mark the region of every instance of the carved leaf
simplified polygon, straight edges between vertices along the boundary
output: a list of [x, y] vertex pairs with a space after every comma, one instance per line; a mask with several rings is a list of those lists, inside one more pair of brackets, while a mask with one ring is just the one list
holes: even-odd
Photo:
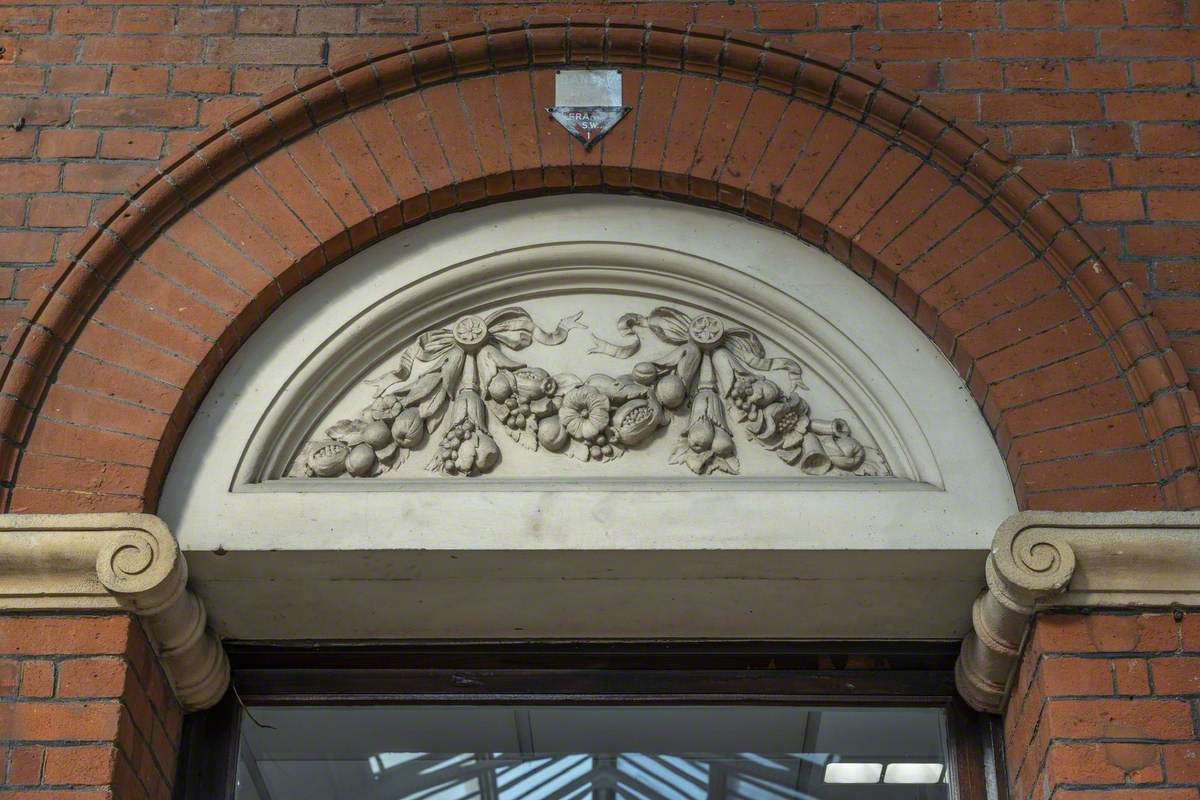
[[448, 355], [441, 370], [441, 382], [443, 390], [448, 394], [453, 394], [457, 388], [463, 373], [466, 356], [463, 351], [455, 348]]
[[523, 447], [532, 451], [537, 451], [539, 447], [538, 439], [535, 433], [526, 428], [515, 429], [505, 426], [504, 429], [514, 441]]
[[390, 458], [385, 461], [381, 460], [390, 472], [397, 469], [407, 461], [413, 451], [407, 448], [397, 447], [395, 451]]
[[591, 460], [590, 449], [587, 444], [579, 440], [573, 439], [569, 439], [565, 450], [566, 454], [581, 461], [586, 462]]
[[388, 392], [398, 386], [402, 385], [405, 375], [398, 371], [393, 370], [385, 373], [375, 378], [365, 379], [363, 383], [373, 387], [373, 396], [378, 397]]
[[631, 399], [647, 396], [648, 388], [638, 383], [629, 375], [623, 375], [615, 378], [604, 374], [597, 373], [588, 378], [587, 384], [603, 393], [616, 405], [623, 403]]
[[571, 373], [561, 373], [554, 376], [557, 386], [557, 394], [561, 396], [565, 394], [572, 389], [579, 387], [583, 382], [579, 377]]
[[444, 418], [446, 411], [449, 407], [449, 403], [443, 403], [437, 411], [427, 417], [422, 417], [425, 421], [425, 426], [427, 434], [431, 434], [438, 429]]
[[368, 423], [360, 419], [345, 419], [336, 423], [325, 431], [326, 436], [352, 447], [362, 442], [363, 438], [362, 434]]
[[700, 350], [696, 345], [689, 344], [684, 346], [676, 367], [677, 373], [686, 385], [690, 386], [700, 368], [702, 355]]
[[430, 395], [419, 407], [419, 412], [422, 418], [429, 418], [440, 413], [447, 404], [448, 397], [447, 393], [439, 388], [437, 392]]
[[405, 392], [406, 403], [411, 405], [425, 400], [442, 385], [443, 373], [439, 370], [431, 370], [420, 377], [409, 391]]
[[854, 474], [862, 476], [866, 476], [875, 477], [889, 475], [890, 470], [881, 451], [873, 447], [865, 447], [866, 455], [863, 462]]
[[699, 452], [690, 451], [686, 458], [686, 462], [689, 468], [695, 473], [699, 475], [707, 474], [709, 463], [715, 455], [711, 450]]
[[737, 475], [740, 471], [740, 463], [737, 457], [714, 457], [709, 465], [709, 472], [715, 472], [720, 471], [728, 474]]

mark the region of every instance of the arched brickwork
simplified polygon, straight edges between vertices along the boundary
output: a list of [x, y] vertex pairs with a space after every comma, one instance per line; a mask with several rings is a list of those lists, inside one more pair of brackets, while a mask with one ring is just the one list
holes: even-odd
[[[642, 192], [716, 206], [776, 225], [833, 254], [889, 296], [941, 347], [967, 381], [995, 433], [1024, 507], [1093, 509], [1200, 507], [1195, 432], [1200, 413], [1179, 360], [1135, 287], [1117, 277], [1042, 195], [985, 139], [861, 68], [716, 29], [667, 27], [579, 17], [466, 30], [321, 73], [271, 94], [212, 130], [113, 203], [29, 305], [5, 349], [2, 472], [8, 511], [150, 510], [181, 434], [212, 379], [244, 338], [291, 292], [344, 257], [400, 229], [449, 210], [531, 194], [576, 190]], [[589, 154], [548, 119], [554, 68], [564, 65], [616, 65], [624, 70], [630, 117]]]

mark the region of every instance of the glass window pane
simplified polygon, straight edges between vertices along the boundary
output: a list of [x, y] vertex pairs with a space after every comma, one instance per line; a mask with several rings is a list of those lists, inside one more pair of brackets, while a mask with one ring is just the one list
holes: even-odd
[[859, 800], [949, 800], [944, 711], [936, 708], [849, 708], [757, 706], [507, 706], [383, 706], [377, 707], [257, 707], [243, 719], [236, 800], [724, 800]]

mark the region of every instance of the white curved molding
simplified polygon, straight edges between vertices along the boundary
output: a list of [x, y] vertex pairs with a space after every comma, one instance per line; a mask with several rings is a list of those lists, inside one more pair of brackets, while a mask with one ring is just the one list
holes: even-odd
[[181, 706], [190, 711], [210, 707], [220, 699], [229, 683], [229, 664], [219, 639], [207, 628], [204, 605], [187, 587], [187, 564], [172, 535], [160, 518], [147, 514], [115, 513], [68, 515], [0, 515], [0, 611], [56, 611], [102, 609], [131, 611], [143, 619]]
[[[487, 318], [487, 312], [516, 306], [537, 313], [537, 322], [563, 319], [563, 343], [515, 351], [496, 341], [494, 348], [502, 357], [546, 361], [553, 372], [573, 371], [584, 377], [606, 369], [614, 375], [631, 372], [640, 361], [592, 354], [592, 337], [619, 338], [618, 319], [628, 313], [652, 314], [657, 307], [681, 308], [695, 317], [717, 318], [730, 328], [741, 326], [770, 347], [770, 356], [791, 358], [804, 366], [804, 378], [815, 385], [803, 393], [817, 416], [822, 409], [851, 417], [851, 426], [866, 433], [868, 446], [879, 445], [894, 476], [940, 488], [944, 484], [936, 458], [905, 400], [877, 364], [815, 309], [760, 279], [690, 253], [633, 242], [586, 242], [558, 241], [494, 252], [446, 267], [383, 296], [341, 323], [291, 374], [258, 423], [232, 484], [236, 491], [250, 488], [357, 491], [446, 489], [445, 481], [430, 481], [423, 469], [409, 470], [401, 487], [394, 481], [339, 482], [336, 486], [273, 484], [290, 472], [301, 444], [345, 415], [354, 417], [373, 396], [364, 382], [395, 366], [422, 332], [448, 328], [464, 315]], [[632, 468], [624, 457], [615, 477], [633, 480], [645, 487], [691, 475], [686, 469], [671, 470], [663, 457]], [[563, 473], [590, 482], [612, 480], [614, 472], [572, 468], [559, 462], [549, 466], [528, 458], [515, 475], [533, 480]], [[795, 470], [758, 468], [758, 477], [788, 477], [788, 489], [804, 488]], [[792, 388], [786, 369], [780, 365], [770, 372], [785, 389]], [[506, 458], [522, 455], [500, 438]], [[655, 354], [653, 338], [648, 336], [644, 355]], [[511, 475], [515, 470], [496, 469], [494, 476]], [[488, 484], [478, 481], [471, 489], [486, 489]], [[746, 370], [767, 378], [767, 370]], [[572, 326], [587, 327], [570, 335]]]
[[[957, 639], [969, 624], [957, 601], [976, 593], [978, 570], [942, 577], [933, 564], [979, 564], [996, 526], [1016, 509], [1010, 479], [976, 403], [941, 353], [896, 307], [846, 267], [792, 237], [727, 213], [659, 200], [583, 194], [516, 201], [447, 216], [398, 233], [347, 260], [289, 298], [239, 349], [209, 391], [178, 448], [158, 510], [176, 533], [218, 630], [235, 637], [267, 630], [265, 605], [286, 602], [288, 637], [317, 637], [333, 629], [323, 621], [353, 616], [358, 636], [642, 635], [630, 603], [639, 598], [694, 636], [729, 634], [729, 611], [755, 585], [746, 636], [791, 636], [795, 607], [818, 607], [798, 635], [824, 635], [847, 577], [880, 573], [896, 591], [882, 592], [854, 636], [888, 637], [900, 626], [912, 634]], [[793, 359], [802, 365], [812, 419], [845, 419], [855, 439], [882, 452], [890, 476], [810, 475], [736, 431], [737, 474], [699, 474], [669, 459], [692, 420], [687, 410], [610, 465], [521, 448], [488, 416], [503, 459], [489, 473], [461, 480], [425, 471], [441, 433], [427, 437], [400, 469], [370, 478], [295, 476], [306, 443], [373, 403], [367, 380], [397, 368], [402, 354], [422, 333], [516, 305], [548, 333], [580, 311], [588, 330], [571, 330], [562, 342], [506, 350], [507, 356], [552, 373], [635, 375], [644, 359], [669, 361], [670, 344], [643, 334], [642, 351], [628, 359], [588, 352], [594, 335], [616, 345], [632, 342], [619, 326], [620, 317], [670, 306], [693, 320], [708, 315], [755, 332], [766, 359]], [[498, 596], [538, 619], [506, 625], [494, 616]], [[931, 607], [924, 630], [908, 629], [895, 608]], [[531, 610], [544, 602], [576, 610], [571, 620], [552, 621]], [[364, 614], [368, 596], [393, 608], [392, 615]], [[786, 391], [788, 370], [757, 371]], [[712, 553], [723, 554], [727, 573], [713, 579]], [[449, 597], [430, 619], [428, 597]], [[599, 615], [587, 610], [616, 603], [623, 608]], [[443, 569], [449, 557], [463, 574]]]
[[1022, 512], [1005, 521], [998, 529], [985, 566], [987, 587], [973, 605], [973, 631], [965, 638], [956, 669], [959, 691], [975, 709], [996, 713], [1002, 711], [1032, 617], [1040, 610], [1055, 608], [1106, 608], [1200, 606], [1200, 512], [1122, 512], [1114, 513]]

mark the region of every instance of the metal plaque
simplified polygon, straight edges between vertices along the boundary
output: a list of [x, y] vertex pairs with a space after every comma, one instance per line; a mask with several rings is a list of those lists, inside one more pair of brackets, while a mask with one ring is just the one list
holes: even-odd
[[631, 109], [622, 105], [622, 76], [619, 70], [561, 70], [556, 73], [555, 88], [555, 105], [546, 109], [550, 115], [589, 150], [623, 118]]

